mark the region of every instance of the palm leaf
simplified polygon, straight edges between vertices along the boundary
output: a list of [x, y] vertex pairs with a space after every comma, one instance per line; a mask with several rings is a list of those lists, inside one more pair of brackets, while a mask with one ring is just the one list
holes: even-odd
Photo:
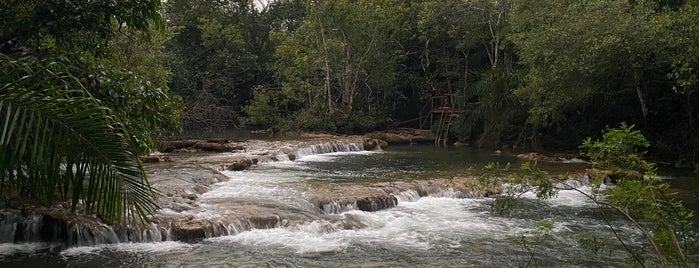
[[19, 62], [0, 55], [0, 130], [0, 191], [4, 196], [22, 198], [40, 202], [48, 206], [58, 201], [69, 202], [73, 213], [80, 209], [85, 213], [96, 214], [106, 221], [113, 223], [124, 223], [144, 220], [158, 208], [155, 196], [136, 157], [124, 135], [125, 132], [110, 110], [102, 105], [87, 92], [78, 81], [65, 72], [55, 72], [61, 68], [56, 64], [41, 65]]

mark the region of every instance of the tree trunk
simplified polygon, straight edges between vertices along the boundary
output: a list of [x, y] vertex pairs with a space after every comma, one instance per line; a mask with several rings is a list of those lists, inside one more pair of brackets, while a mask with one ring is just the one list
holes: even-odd
[[468, 57], [470, 53], [470, 49], [465, 50], [467, 51], [461, 51], [464, 56], [464, 67], [465, 65], [464, 72], [464, 100], [463, 107], [466, 107], [468, 103], [468, 85], [469, 87], [468, 81], [469, 69], [468, 62], [469, 64]]
[[343, 32], [344, 50], [345, 54], [344, 58], [344, 62], [343, 85], [343, 90], [342, 101], [345, 106], [350, 110], [352, 110], [352, 99], [353, 91], [352, 80], [351, 47], [349, 42]]
[[326, 40], [324, 34], [324, 28], [319, 16], [318, 12], [319, 12], [317, 5], [316, 6], [316, 16], [318, 23], [320, 27], [320, 31], [322, 42], [324, 55], [325, 75], [325, 79], [324, 88], [327, 96], [327, 100], [328, 108], [329, 113], [333, 113], [332, 97], [331, 86], [330, 69], [327, 49], [327, 45]]
[[641, 70], [637, 67], [635, 67], [633, 73], [635, 86], [641, 109], [644, 122], [646, 121], [647, 116], [648, 112], [648, 109], [645, 102], [645, 98], [642, 90], [641, 77]]

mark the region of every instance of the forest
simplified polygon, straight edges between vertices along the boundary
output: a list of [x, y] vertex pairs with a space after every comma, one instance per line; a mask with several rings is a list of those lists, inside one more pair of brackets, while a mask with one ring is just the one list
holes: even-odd
[[[268, 148], [250, 153], [236, 141], [193, 140], [191, 147], [205, 142], [245, 156], [220, 154], [231, 158], [206, 168], [200, 159], [189, 160], [187, 170], [177, 164], [156, 167], [162, 161], [183, 161], [163, 154], [154, 155], [157, 163], [144, 164], [143, 156], [158, 150], [159, 142], [191, 132], [227, 129], [260, 130], [273, 133], [296, 132], [322, 132], [326, 134], [358, 134], [402, 128], [429, 128], [440, 133], [440, 123], [423, 125], [437, 97], [448, 96], [448, 108], [463, 111], [449, 116], [448, 140], [488, 149], [478, 160], [503, 156], [500, 151], [572, 152], [590, 161], [580, 175], [586, 184], [567, 185], [567, 175], [551, 176], [529, 161], [510, 174], [510, 165], [486, 164], [479, 177], [460, 178], [464, 187], [486, 186], [499, 189], [483, 196], [493, 207], [482, 215], [502, 209], [508, 213], [527, 192], [541, 200], [555, 197], [559, 191], [576, 191], [595, 207], [628, 256], [627, 261], [646, 267], [648, 248], [631, 249], [604, 213], [615, 212], [642, 233], [662, 268], [674, 263], [687, 268], [695, 259], [691, 211], [673, 197], [680, 194], [696, 206], [696, 184], [676, 187], [657, 178], [657, 166], [699, 169], [699, 0], [584, 0], [566, 1], [513, 0], [0, 0], [0, 201], [0, 209], [15, 209], [0, 215], [1, 230], [8, 234], [0, 243], [11, 244], [25, 239], [32, 230], [5, 223], [36, 213], [56, 223], [60, 220], [37, 209], [41, 206], [65, 211], [99, 220], [92, 230], [110, 229], [117, 242], [209, 239], [219, 229], [218, 236], [234, 234], [231, 221], [205, 230], [207, 221], [190, 215], [220, 215], [202, 195], [228, 183], [228, 194], [250, 194], [241, 210], [251, 218], [272, 211], [257, 227], [249, 217], [249, 229], [282, 228], [282, 205], [249, 205], [266, 197], [283, 203], [275, 191], [293, 184], [285, 184], [268, 191], [268, 181], [241, 172], [262, 160], [293, 162], [302, 150], [321, 154], [365, 148], [365, 136], [342, 146], [325, 140], [306, 149], [264, 142]], [[324, 198], [342, 214], [365, 206], [371, 212], [397, 206], [400, 194], [415, 192], [410, 203], [435, 197], [397, 187], [381, 196], [358, 197], [346, 204]], [[554, 222], [536, 222], [538, 235], [532, 249], [524, 233], [512, 242], [526, 252], [519, 267], [531, 266], [540, 237], [553, 229]], [[258, 169], [268, 177], [323, 178], [338, 168], [330, 165], [324, 173], [312, 174], [306, 169]], [[434, 161], [465, 160], [463, 152], [435, 151], [429, 146]], [[334, 214], [319, 201], [302, 199], [312, 209], [300, 216]], [[179, 176], [189, 176], [199, 188], [166, 188]], [[298, 187], [332, 195], [323, 189], [337, 184], [320, 180]], [[596, 236], [578, 236], [578, 243], [600, 253]], [[424, 160], [411, 154], [410, 158], [371, 162], [389, 169], [406, 159]], [[63, 217], [64, 228], [42, 228], [40, 232], [62, 232], [79, 224]], [[336, 185], [368, 188], [361, 168], [356, 181]], [[585, 219], [580, 206], [561, 214]], [[120, 241], [112, 227], [121, 224], [126, 237]], [[168, 209], [169, 222], [155, 216], [164, 208]], [[391, 172], [389, 182], [381, 184], [386, 190], [398, 181]], [[163, 184], [151, 187], [147, 177], [153, 175]], [[327, 223], [319, 236], [337, 231]], [[83, 229], [70, 229], [75, 235], [62, 234], [68, 242]], [[146, 229], [127, 229], [148, 226], [155, 228], [149, 239]], [[283, 193], [295, 198], [308, 194], [293, 191]], [[448, 178], [448, 189], [453, 192], [455, 175]], [[457, 172], [473, 170], [458, 162]], [[245, 160], [248, 166], [238, 169], [230, 167]], [[459, 203], [456, 212], [473, 212]], [[545, 207], [529, 199], [532, 210]], [[190, 147], [193, 158], [204, 155]], [[353, 173], [365, 161], [351, 166]], [[168, 229], [160, 233], [159, 222]], [[606, 183], [616, 184], [607, 192]]]
[[699, 149], [697, 78], [699, 59], [699, 0], [616, 0], [612, 1], [462, 0], [356, 0], [352, 1], [306, 0], [195, 0], [61, 1], [3, 1], [0, 6], [3, 21], [0, 30], [0, 50], [4, 63], [17, 62], [31, 70], [56, 69], [83, 85], [91, 96], [110, 109], [129, 133], [130, 144], [142, 153], [153, 147], [153, 139], [185, 129], [210, 129], [234, 127], [252, 129], [319, 131], [354, 134], [399, 127], [415, 127], [434, 96], [449, 94], [465, 112], [457, 117], [450, 137], [477, 147], [505, 149], [528, 148], [535, 150], [575, 150], [584, 137], [599, 137], [603, 129], [625, 123], [638, 127], [652, 144], [651, 156], [676, 166], [695, 166]]

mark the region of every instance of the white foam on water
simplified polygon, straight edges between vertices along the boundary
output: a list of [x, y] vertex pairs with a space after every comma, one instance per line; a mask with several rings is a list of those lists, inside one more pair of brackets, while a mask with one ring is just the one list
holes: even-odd
[[302, 162], [332, 162], [336, 161], [339, 157], [343, 156], [354, 155], [369, 155], [383, 153], [380, 151], [350, 151], [348, 152], [337, 152], [318, 154], [314, 154], [301, 156], [295, 161]]
[[419, 193], [417, 191], [413, 190], [407, 190], [394, 194], [394, 195], [398, 201], [398, 203], [405, 202], [412, 202], [416, 201], [421, 198], [420, 197]]
[[454, 247], [458, 245], [465, 239], [506, 239], [508, 235], [530, 229], [534, 224], [510, 219], [489, 218], [486, 205], [482, 200], [424, 197], [412, 202], [401, 202], [396, 208], [374, 212], [367, 212], [355, 210], [340, 214], [343, 220], [361, 224], [356, 228], [344, 229], [343, 222], [336, 222], [330, 228], [327, 222], [315, 222], [301, 226], [247, 231], [231, 236], [208, 239], [213, 242], [234, 243], [256, 248], [281, 249], [291, 250], [297, 253], [324, 252], [339, 252], [351, 247], [364, 248], [368, 247], [397, 250], [417, 250], [426, 251], [437, 246]]
[[278, 228], [261, 230], [259, 229], [243, 232], [234, 236], [227, 236], [208, 239], [208, 241], [217, 242], [237, 243], [256, 248], [281, 248], [290, 249], [297, 253], [326, 252], [337, 251], [341, 251], [349, 245], [348, 241], [304, 230], [294, 230]]
[[165, 241], [167, 242], [143, 243], [126, 243], [108, 244], [86, 247], [73, 247], [64, 250], [60, 253], [62, 257], [67, 258], [77, 257], [83, 255], [98, 254], [104, 250], [133, 253], [172, 253], [180, 251], [184, 252], [188, 249], [194, 247], [194, 245], [181, 242], [171, 241]]
[[294, 176], [293, 172], [270, 172], [265, 170], [261, 171], [253, 171], [242, 172], [223, 172], [224, 175], [228, 176], [231, 180], [217, 184], [215, 188], [201, 195], [201, 200], [206, 201], [208, 200], [229, 198], [244, 199], [278, 199], [281, 197], [290, 197], [297, 196], [297, 190], [285, 183], [300, 181], [304, 179]]
[[84, 247], [77, 247], [69, 248], [60, 252], [61, 256], [65, 258], [75, 257], [77, 256], [93, 254], [97, 254], [104, 248], [103, 244], [98, 246]]
[[18, 254], [28, 254], [36, 252], [40, 250], [46, 249], [51, 247], [51, 245], [47, 243], [21, 243], [17, 244], [13, 243], [0, 243], [0, 256]]
[[588, 164], [589, 162], [585, 160], [577, 158], [572, 158], [568, 159], [564, 158], [560, 158], [561, 162], [560, 160], [561, 163], [574, 164]]
[[[277, 170], [281, 172], [300, 172], [312, 169], [306, 165], [305, 166], [303, 162], [293, 161], [286, 159], [287, 160], [259, 162], [258, 165], [257, 170], [263, 169], [264, 170]], [[242, 171], [238, 173], [244, 173], [249, 171]]]
[[[582, 192], [581, 193], [575, 190], [569, 189], [563, 189], [559, 190], [556, 196], [552, 198], [545, 200], [549, 205], [558, 207], [562, 206], [573, 207], [592, 207], [596, 204], [589, 198], [585, 194], [592, 194], [592, 189], [589, 185], [576, 188]], [[524, 194], [523, 197], [533, 199], [537, 199], [536, 193], [530, 191]], [[600, 188], [602, 189], [606, 188], [604, 185]]]

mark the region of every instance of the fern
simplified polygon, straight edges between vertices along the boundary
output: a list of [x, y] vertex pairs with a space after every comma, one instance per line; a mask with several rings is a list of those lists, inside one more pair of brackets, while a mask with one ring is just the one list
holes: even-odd
[[64, 72], [56, 72], [61, 68], [56, 64], [34, 64], [15, 61], [1, 54], [0, 59], [0, 143], [0, 191], [4, 197], [28, 199], [47, 206], [54, 205], [57, 201], [70, 203], [71, 212], [75, 213], [79, 209], [88, 214], [96, 214], [109, 223], [126, 223], [146, 220], [158, 208], [154, 192], [150, 186], [137, 158], [128, 142], [127, 134], [109, 109], [99, 103], [76, 79]]

